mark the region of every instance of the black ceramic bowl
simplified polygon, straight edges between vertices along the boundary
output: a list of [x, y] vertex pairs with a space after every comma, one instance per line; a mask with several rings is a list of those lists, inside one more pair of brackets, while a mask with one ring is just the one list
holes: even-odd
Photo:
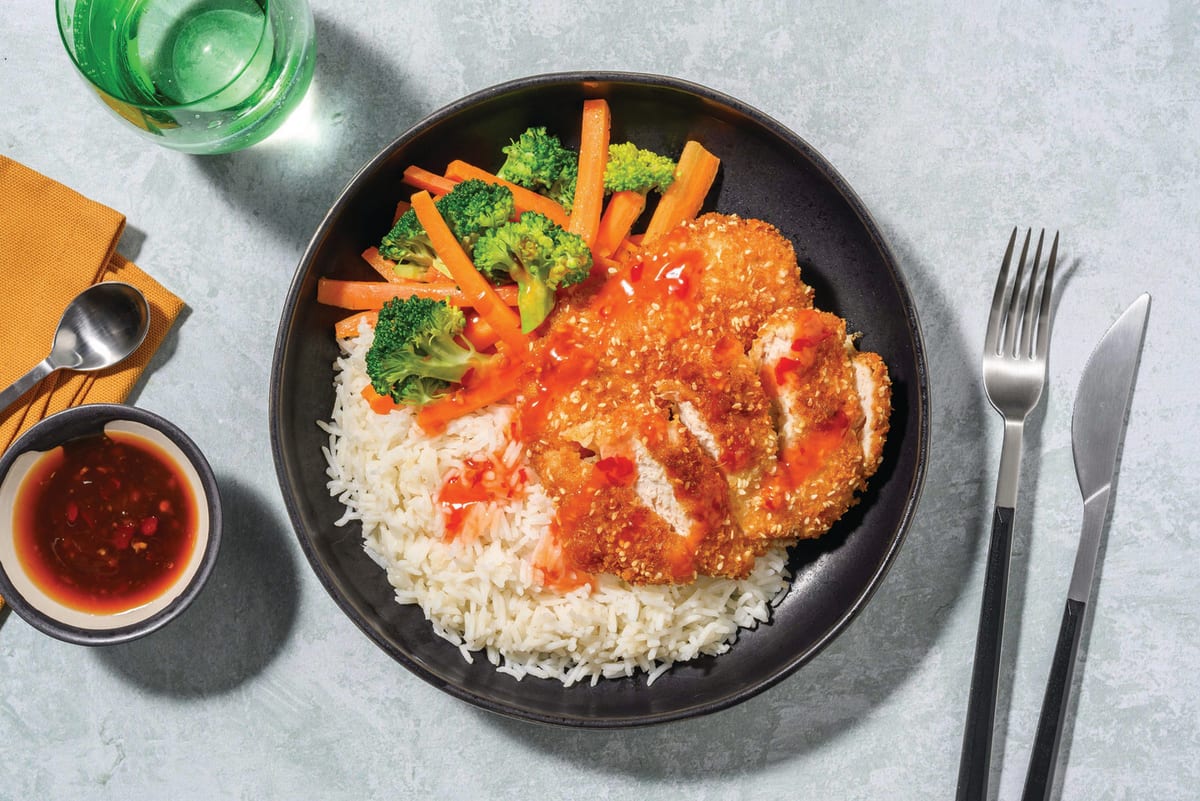
[[[519, 718], [578, 727], [619, 727], [663, 722], [724, 709], [767, 688], [797, 669], [829, 643], [865, 604], [892, 562], [911, 519], [921, 488], [928, 445], [927, 376], [921, 336], [910, 293], [879, 230], [851, 188], [811, 146], [772, 119], [734, 99], [680, 80], [643, 75], [606, 73], [545, 75], [496, 86], [465, 98], [437, 112], [394, 141], [356, 174], [321, 224], [299, 266], [283, 310], [272, 368], [270, 406], [272, 444], [281, 488], [301, 546], [330, 595], [372, 640], [418, 676], [451, 694], [486, 709]], [[769, 220], [794, 243], [806, 281], [816, 289], [817, 306], [848, 318], [850, 330], [865, 331], [861, 346], [882, 354], [894, 383], [894, 412], [883, 464], [863, 499], [826, 537], [794, 548], [795, 581], [769, 624], [744, 634], [728, 654], [679, 664], [649, 687], [642, 676], [565, 689], [559, 682], [527, 678], [519, 682], [498, 672], [482, 657], [467, 665], [455, 647], [437, 637], [417, 607], [397, 605], [382, 569], [365, 554], [357, 525], [336, 527], [342, 506], [325, 491], [324, 434], [315, 421], [328, 418], [333, 405], [332, 364], [337, 354], [331, 326], [344, 312], [315, 303], [319, 277], [373, 277], [358, 255], [388, 230], [396, 202], [403, 197], [402, 170], [413, 164], [437, 171], [457, 157], [496, 169], [503, 157], [499, 149], [530, 125], [545, 125], [575, 147], [583, 99], [604, 96], [612, 107], [612, 142], [629, 140], [664, 153], [678, 153], [686, 139], [697, 139], [722, 159], [722, 168], [706, 208]]]
[[[41, 631], [62, 640], [85, 645], [103, 645], [129, 641], [153, 632], [181, 614], [200, 592], [215, 563], [219, 549], [222, 521], [218, 488], [214, 474], [201, 451], [181, 429], [159, 415], [141, 408], [118, 404], [87, 404], [67, 409], [42, 420], [17, 439], [0, 460], [0, 592], [17, 614]], [[96, 613], [69, 607], [38, 586], [17, 554], [15, 546], [15, 511], [22, 483], [43, 455], [72, 439], [116, 430], [145, 440], [175, 464], [196, 505], [194, 544], [180, 573], [162, 593], [135, 608], [116, 613]]]

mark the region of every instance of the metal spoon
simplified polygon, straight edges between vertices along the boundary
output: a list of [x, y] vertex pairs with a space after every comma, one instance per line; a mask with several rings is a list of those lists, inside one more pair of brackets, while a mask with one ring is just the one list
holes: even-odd
[[50, 354], [26, 374], [0, 393], [0, 413], [39, 381], [59, 369], [70, 369], [80, 371], [95, 371], [114, 365], [130, 355], [144, 340], [149, 328], [149, 306], [143, 294], [133, 286], [119, 282], [103, 282], [94, 285], [80, 293], [66, 308], [58, 325]]

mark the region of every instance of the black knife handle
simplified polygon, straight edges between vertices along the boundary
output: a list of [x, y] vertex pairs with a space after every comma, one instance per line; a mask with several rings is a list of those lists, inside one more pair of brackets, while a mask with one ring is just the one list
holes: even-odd
[[1067, 599], [1037, 727], [1029, 768], [1022, 797], [1023, 801], [1042, 801], [1049, 799], [1054, 780], [1062, 731], [1068, 705], [1086, 605], [1081, 601]]
[[980, 617], [969, 696], [956, 796], [957, 801], [986, 801], [987, 794], [1002, 640], [1011, 553], [1012, 535], [1015, 512], [1013, 508], [995, 506], [992, 531], [986, 568]]

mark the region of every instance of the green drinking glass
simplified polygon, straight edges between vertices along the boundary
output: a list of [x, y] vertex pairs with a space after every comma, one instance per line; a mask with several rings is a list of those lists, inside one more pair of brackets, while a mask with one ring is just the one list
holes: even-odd
[[311, 82], [316, 52], [314, 22], [307, 0], [57, 0], [57, 16], [61, 38], [76, 67], [111, 111], [161, 145], [189, 153], [212, 154], [247, 148], [274, 132], [302, 100]]

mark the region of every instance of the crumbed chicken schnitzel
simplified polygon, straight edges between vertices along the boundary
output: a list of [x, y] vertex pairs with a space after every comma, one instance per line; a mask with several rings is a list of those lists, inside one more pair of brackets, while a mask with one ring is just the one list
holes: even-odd
[[555, 545], [570, 568], [589, 573], [613, 573], [633, 583], [687, 583], [699, 575], [745, 577], [757, 556], [774, 542], [821, 536], [853, 503], [879, 465], [890, 413], [890, 381], [879, 355], [857, 352], [841, 318], [812, 308], [812, 289], [802, 282], [792, 245], [769, 223], [710, 213], [649, 244], [602, 280], [589, 281], [565, 293], [534, 348], [534, 368], [522, 389], [522, 417], [533, 465], [557, 506]]

